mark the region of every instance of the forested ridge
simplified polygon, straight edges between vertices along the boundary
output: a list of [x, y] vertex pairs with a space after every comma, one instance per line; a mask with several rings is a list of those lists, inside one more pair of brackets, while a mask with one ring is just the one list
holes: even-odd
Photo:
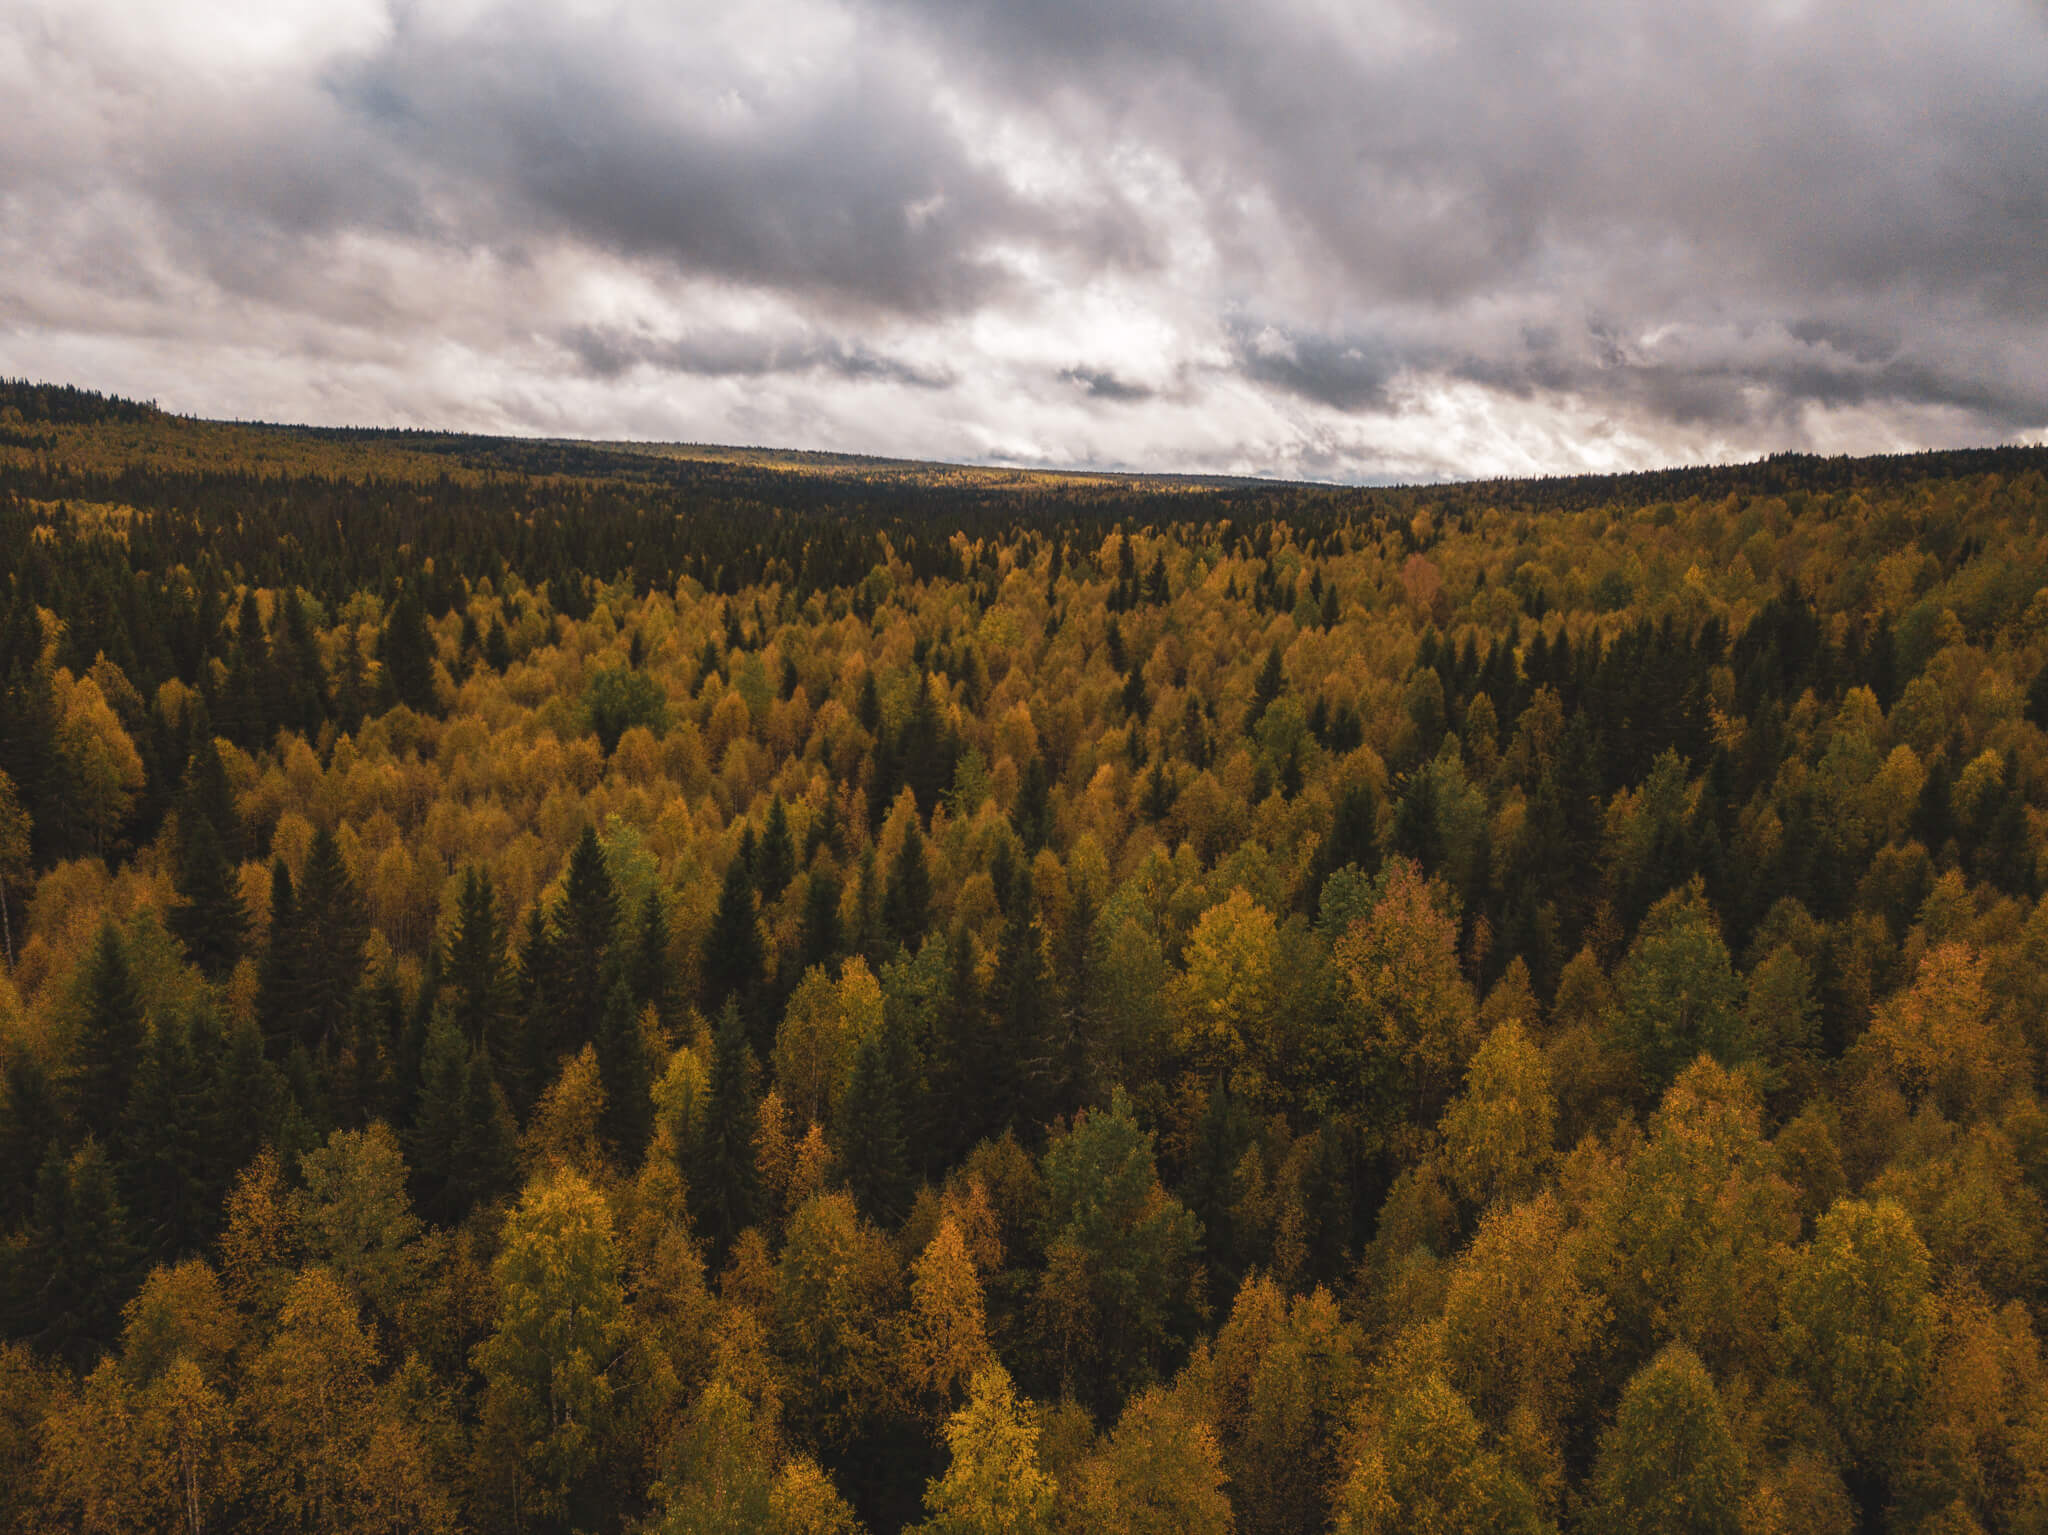
[[954, 468], [806, 455], [199, 423], [82, 390], [0, 384], [0, 1530], [1029, 1532], [2048, 1531], [2048, 863], [2048, 451], [2029, 448], [1385, 490]]

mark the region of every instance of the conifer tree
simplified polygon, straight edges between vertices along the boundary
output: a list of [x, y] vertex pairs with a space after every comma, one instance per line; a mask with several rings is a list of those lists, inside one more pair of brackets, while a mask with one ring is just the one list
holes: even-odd
[[745, 859], [736, 855], [728, 864], [717, 909], [705, 941], [701, 968], [704, 1011], [714, 1015], [731, 1002], [746, 1016], [752, 1044], [761, 1047], [764, 1022], [751, 1016], [764, 971], [763, 945], [755, 912], [754, 893]]
[[240, 956], [248, 925], [237, 875], [213, 823], [194, 808], [179, 817], [174, 884], [179, 898], [166, 914], [166, 926], [178, 938], [195, 965], [210, 978], [221, 979], [231, 971]]
[[34, 1202], [37, 1173], [49, 1148], [57, 1143], [63, 1129], [61, 1110], [48, 1075], [35, 1053], [17, 1044], [9, 1051], [4, 1076], [4, 1097], [0, 1097], [0, 1230], [11, 1229], [28, 1215]]
[[882, 1028], [859, 1043], [841, 1103], [835, 1137], [846, 1182], [864, 1216], [882, 1227], [895, 1227], [907, 1212], [914, 1186], [907, 1134], [913, 1123], [907, 1102], [916, 1070], [906, 1031], [899, 1017], [885, 1016]]
[[604, 1137], [624, 1167], [636, 1166], [644, 1153], [652, 1127], [651, 1076], [639, 1029], [639, 1008], [628, 980], [619, 974], [608, 987], [594, 1046], [605, 1096]]
[[451, 1013], [462, 1036], [472, 1044], [499, 1045], [514, 1005], [512, 976], [506, 954], [505, 934], [489, 872], [473, 866], [465, 871], [458, 899], [456, 922], [448, 940], [446, 961], [441, 978], [450, 989]]
[[121, 1156], [117, 1171], [125, 1203], [135, 1213], [138, 1239], [155, 1256], [169, 1258], [193, 1246], [206, 1214], [200, 1200], [204, 1088], [192, 1053], [190, 1028], [185, 1017], [174, 1012], [160, 1019], [151, 1033], [131, 1094], [120, 1140]]
[[300, 969], [288, 1014], [293, 1040], [311, 1052], [338, 1041], [347, 1023], [351, 999], [362, 978], [363, 950], [370, 929], [367, 914], [332, 831], [324, 827], [316, 831], [308, 851], [303, 877], [296, 889], [293, 934]]
[[403, 705], [421, 714], [438, 714], [433, 675], [435, 648], [417, 590], [409, 583], [389, 610], [380, 639], [380, 658], [383, 664], [383, 687], [388, 703]]
[[653, 1006], [657, 1017], [666, 1023], [673, 1017], [674, 999], [669, 956], [670, 928], [659, 890], [649, 888], [641, 906], [631, 961], [630, 984], [634, 1000], [639, 1006]]
[[601, 1022], [607, 987], [608, 962], [618, 935], [620, 913], [617, 891], [594, 828], [586, 824], [570, 859], [562, 896], [553, 916], [560, 944], [556, 953], [561, 991], [553, 1003], [564, 1015], [564, 1031], [557, 1048], [572, 1051], [593, 1038]]
[[843, 944], [839, 908], [843, 887], [838, 879], [824, 868], [813, 868], [807, 881], [800, 933], [798, 974], [817, 965], [827, 965], [841, 952]]
[[922, 834], [916, 826], [910, 826], [891, 864], [882, 902], [881, 919], [885, 934], [907, 952], [914, 952], [922, 942], [930, 924], [932, 890]]
[[145, 1024], [141, 998], [129, 970], [123, 942], [111, 919], [102, 925], [88, 966], [84, 1015], [80, 1024], [74, 1081], [74, 1099], [80, 1128], [106, 1145], [112, 1145], [120, 1135], [131, 1089], [145, 1044]]
[[756, 884], [764, 900], [775, 900], [780, 896], [795, 874], [795, 850], [783, 801], [778, 793], [771, 802], [755, 858]]
[[757, 1120], [753, 1082], [754, 1062], [737, 1004], [728, 999], [720, 1013], [715, 1034], [703, 1132], [697, 1139], [688, 1175], [692, 1209], [714, 1265], [721, 1264], [734, 1238], [757, 1218], [759, 1204], [753, 1141]]
[[272, 861], [267, 944], [260, 967], [257, 1012], [262, 1024], [266, 1047], [272, 1057], [282, 1057], [292, 1045], [305, 967], [294, 882], [281, 856]]
[[14, 1256], [19, 1265], [13, 1288], [29, 1310], [9, 1332], [32, 1332], [43, 1349], [64, 1356], [76, 1369], [86, 1369], [118, 1336], [121, 1310], [133, 1289], [136, 1257], [127, 1211], [119, 1199], [113, 1168], [98, 1140], [90, 1139], [68, 1158], [53, 1144], [39, 1172], [35, 1206], [23, 1248]]

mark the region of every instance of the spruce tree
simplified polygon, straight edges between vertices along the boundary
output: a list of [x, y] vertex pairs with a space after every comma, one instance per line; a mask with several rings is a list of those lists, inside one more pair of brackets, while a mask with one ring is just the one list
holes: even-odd
[[729, 999], [718, 1015], [703, 1131], [696, 1141], [687, 1175], [691, 1205], [697, 1227], [707, 1243], [707, 1255], [713, 1266], [722, 1265], [734, 1238], [757, 1218], [759, 1203], [754, 1147], [756, 1103], [753, 1087], [754, 1062], [738, 1006]]
[[444, 1224], [457, 1222], [466, 1211], [457, 1163], [457, 1147], [463, 1133], [467, 1108], [467, 1069], [471, 1052], [457, 1026], [445, 1016], [436, 1018], [427, 1035], [421, 1062], [417, 1104], [406, 1144], [420, 1211], [429, 1220]]
[[666, 1023], [673, 1017], [674, 1001], [668, 950], [670, 935], [666, 912], [658, 891], [650, 887], [642, 903], [631, 960], [630, 982], [636, 1004], [654, 1007], [657, 1017]]
[[62, 1131], [62, 1113], [50, 1080], [37, 1056], [17, 1043], [9, 1052], [4, 1075], [4, 1097], [0, 1097], [0, 1230], [11, 1230], [30, 1213], [34, 1200], [36, 1175], [49, 1149], [58, 1142]]
[[88, 964], [85, 1011], [79, 1030], [74, 1081], [74, 1099], [80, 1128], [110, 1146], [121, 1133], [124, 1115], [145, 1043], [145, 1025], [141, 999], [130, 972], [120, 936], [110, 919], [102, 925]]
[[194, 807], [179, 816], [174, 883], [178, 898], [166, 915], [166, 925], [202, 973], [215, 980], [226, 977], [240, 957], [248, 926], [237, 871], [227, 854], [214, 824]]
[[[714, 1014], [731, 1003], [749, 1016], [754, 1009], [755, 994], [763, 979], [765, 964], [762, 940], [755, 911], [754, 894], [745, 860], [736, 855], [727, 866], [718, 906], [705, 941], [702, 965], [704, 1011]], [[749, 1030], [761, 1030], [760, 1022], [747, 1015]], [[765, 1045], [767, 1041], [755, 1038], [755, 1045]]]
[[272, 862], [267, 945], [260, 968], [256, 1014], [261, 1020], [267, 1052], [274, 1058], [282, 1058], [294, 1041], [304, 965], [294, 883], [281, 857]]
[[563, 1009], [564, 1033], [559, 1046], [572, 1052], [594, 1037], [600, 1025], [607, 990], [608, 962], [618, 933], [620, 912], [616, 888], [594, 829], [586, 824], [569, 862], [562, 897], [555, 910], [561, 989], [556, 1005]]
[[480, 1046], [472, 1051], [464, 1073], [463, 1117], [453, 1146], [451, 1191], [462, 1203], [462, 1213], [514, 1190], [518, 1182], [517, 1129], [504, 1093], [496, 1081], [488, 1051]]
[[441, 980], [449, 988], [451, 1015], [468, 1043], [502, 1046], [504, 1029], [515, 1004], [513, 981], [506, 953], [506, 936], [489, 873], [472, 866], [466, 870], [458, 897], [455, 925], [448, 940]]
[[782, 799], [778, 794], [773, 799], [765, 821], [755, 860], [757, 886], [764, 900], [776, 900], [794, 876], [796, 862], [794, 845]]
[[600, 1078], [605, 1094], [603, 1134], [623, 1167], [636, 1166], [642, 1157], [652, 1128], [651, 1075], [639, 1029], [639, 1008], [628, 980], [620, 974], [610, 984], [594, 1044]]
[[204, 1087], [191, 1048], [191, 1033], [185, 1017], [173, 1013], [156, 1023], [130, 1096], [117, 1171], [122, 1197], [136, 1218], [136, 1236], [153, 1256], [167, 1260], [195, 1245], [205, 1215], [200, 1202], [204, 1151]]
[[293, 1019], [296, 1040], [312, 1051], [337, 1041], [346, 1023], [351, 998], [362, 977], [363, 949], [369, 935], [368, 915], [331, 830], [323, 827], [314, 834], [296, 896], [301, 968], [298, 997]]
[[842, 888], [841, 882], [825, 868], [814, 868], [807, 881], [799, 939], [800, 960], [798, 974], [814, 965], [827, 965], [840, 954], [843, 943], [839, 911]]
[[848, 1186], [863, 1214], [884, 1227], [894, 1228], [908, 1212], [915, 1187], [907, 1138], [915, 1117], [916, 1061], [904, 1024], [891, 1008], [881, 1029], [864, 1039], [857, 1050], [836, 1127], [840, 1164]]
[[122, 1308], [133, 1292], [138, 1256], [110, 1162], [97, 1140], [90, 1139], [68, 1159], [53, 1145], [39, 1172], [34, 1212], [19, 1253], [16, 1306], [26, 1305], [9, 1332], [30, 1334], [41, 1348], [64, 1358], [83, 1373], [114, 1344], [119, 1334]]
[[908, 829], [896, 856], [892, 860], [882, 902], [881, 919], [884, 932], [907, 952], [914, 952], [922, 942], [930, 924], [932, 891], [922, 834], [916, 826]]
[[384, 690], [388, 704], [402, 704], [417, 713], [433, 715], [439, 712], [434, 690], [435, 646], [417, 590], [409, 583], [389, 610], [380, 640]]

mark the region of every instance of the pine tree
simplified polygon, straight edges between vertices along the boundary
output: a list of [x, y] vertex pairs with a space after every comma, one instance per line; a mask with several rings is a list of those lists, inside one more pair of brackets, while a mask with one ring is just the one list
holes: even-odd
[[651, 1075], [639, 1028], [639, 1009], [630, 984], [623, 975], [616, 977], [609, 988], [594, 1044], [605, 1097], [604, 1137], [624, 1167], [636, 1166], [643, 1156], [652, 1127]]
[[464, 1038], [471, 1044], [503, 1045], [503, 1034], [514, 1007], [513, 980], [506, 954], [506, 937], [489, 873], [473, 866], [465, 871], [441, 979], [450, 989], [450, 1012]]
[[204, 1089], [192, 1052], [190, 1029], [184, 1017], [172, 1013], [154, 1027], [133, 1087], [120, 1140], [119, 1183], [126, 1204], [136, 1215], [137, 1235], [151, 1254], [168, 1259], [194, 1246], [204, 1214], [200, 1201]]
[[650, 888], [643, 900], [631, 962], [631, 987], [636, 1004], [654, 1007], [657, 1017], [666, 1024], [674, 1015], [674, 999], [669, 957], [670, 930], [665, 909], [658, 890]]
[[620, 913], [617, 891], [595, 831], [587, 823], [569, 861], [562, 897], [553, 914], [559, 942], [557, 953], [561, 990], [554, 1004], [564, 1012], [559, 1048], [573, 1051], [592, 1039], [600, 1026], [607, 990], [608, 962], [618, 933]]
[[773, 799], [765, 821], [755, 861], [757, 886], [764, 900], [775, 900], [780, 896], [795, 874], [795, 850], [783, 801], [778, 793]]
[[296, 1039], [311, 1051], [333, 1043], [341, 1036], [348, 1017], [350, 1001], [362, 977], [363, 949], [369, 934], [368, 916], [332, 831], [324, 827], [313, 835], [296, 898], [302, 969], [295, 1021]]
[[463, 1201], [462, 1212], [508, 1193], [517, 1187], [517, 1129], [504, 1094], [496, 1082], [488, 1051], [480, 1046], [472, 1051], [465, 1070], [462, 1122], [453, 1146], [451, 1191]]
[[179, 898], [166, 915], [166, 926], [179, 939], [194, 964], [211, 979], [225, 978], [239, 959], [248, 926], [237, 871], [227, 855], [216, 827], [194, 807], [179, 817], [174, 884]]
[[38, 1177], [37, 1195], [20, 1268], [27, 1285], [17, 1282], [17, 1302], [26, 1311], [9, 1331], [31, 1333], [42, 1348], [65, 1357], [78, 1370], [85, 1371], [118, 1338], [121, 1309], [131, 1294], [136, 1276], [136, 1251], [110, 1162], [97, 1140], [91, 1139], [67, 1159], [55, 1145], [48, 1151]]
[[886, 1016], [881, 1030], [860, 1042], [841, 1104], [835, 1137], [845, 1178], [864, 1217], [893, 1229], [908, 1211], [914, 1187], [907, 1135], [913, 1121], [910, 1102], [915, 1088], [915, 1060], [901, 1019]]
[[722, 1264], [734, 1238], [756, 1219], [759, 1206], [754, 1150], [756, 1108], [753, 1084], [754, 1062], [737, 1005], [729, 999], [718, 1016], [703, 1133], [698, 1137], [687, 1177], [695, 1220], [708, 1245], [708, 1257], [714, 1265]]
[[[750, 1016], [764, 973], [763, 945], [755, 912], [754, 893], [745, 860], [737, 855], [728, 863], [719, 903], [704, 946], [702, 967], [704, 1010], [714, 1014], [731, 1002], [743, 1011], [754, 1036], [764, 1032], [764, 1023]], [[753, 1042], [758, 1048], [767, 1042], [755, 1036]]]
[[800, 933], [798, 975], [815, 965], [829, 965], [842, 951], [843, 945], [839, 909], [843, 888], [840, 881], [824, 868], [814, 868], [807, 881]]
[[74, 1091], [78, 1120], [85, 1133], [110, 1146], [120, 1134], [133, 1082], [145, 1045], [145, 1025], [141, 999], [130, 972], [119, 933], [110, 920], [102, 925], [88, 964], [86, 1006], [78, 1037]]
[[881, 918], [884, 932], [907, 952], [914, 952], [921, 944], [930, 925], [932, 890], [922, 834], [916, 826], [910, 826], [891, 865], [882, 903]]
[[4, 1077], [4, 1098], [0, 1098], [0, 1230], [12, 1229], [29, 1214], [34, 1201], [36, 1175], [49, 1149], [57, 1143], [62, 1130], [62, 1115], [55, 1091], [41, 1063], [33, 1053], [17, 1044], [9, 1052]]
[[267, 946], [260, 966], [257, 1013], [262, 1022], [266, 1048], [273, 1058], [282, 1058], [294, 1041], [305, 967], [294, 884], [282, 857], [272, 862]]
[[432, 715], [439, 713], [434, 691], [435, 646], [417, 590], [408, 583], [390, 609], [380, 639], [380, 657], [383, 663], [383, 684], [388, 704], [401, 704], [418, 713]]
[[457, 1159], [457, 1146], [463, 1131], [467, 1106], [467, 1071], [470, 1051], [459, 1029], [449, 1018], [436, 1018], [427, 1035], [421, 1061], [417, 1105], [407, 1139], [407, 1156], [413, 1172], [418, 1206], [425, 1218], [438, 1223], [453, 1223], [466, 1212]]
[[509, 668], [513, 660], [509, 639], [501, 618], [494, 615], [483, 645], [483, 657], [493, 671], [501, 675]]

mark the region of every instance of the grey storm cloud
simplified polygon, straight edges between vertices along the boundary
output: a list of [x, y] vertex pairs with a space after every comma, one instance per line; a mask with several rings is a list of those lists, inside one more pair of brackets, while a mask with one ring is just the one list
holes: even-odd
[[1670, 0], [1275, 0], [767, 0], [741, 11], [641, 0], [283, 0], [259, 19], [228, 0], [173, 0], [144, 19], [117, 0], [19, 0], [0, 19], [0, 368], [150, 394], [180, 408], [534, 431], [748, 440], [953, 457], [1375, 478], [1613, 467], [1800, 447], [1873, 450], [2040, 436], [2048, 419], [2048, 14], [2033, 0]]

